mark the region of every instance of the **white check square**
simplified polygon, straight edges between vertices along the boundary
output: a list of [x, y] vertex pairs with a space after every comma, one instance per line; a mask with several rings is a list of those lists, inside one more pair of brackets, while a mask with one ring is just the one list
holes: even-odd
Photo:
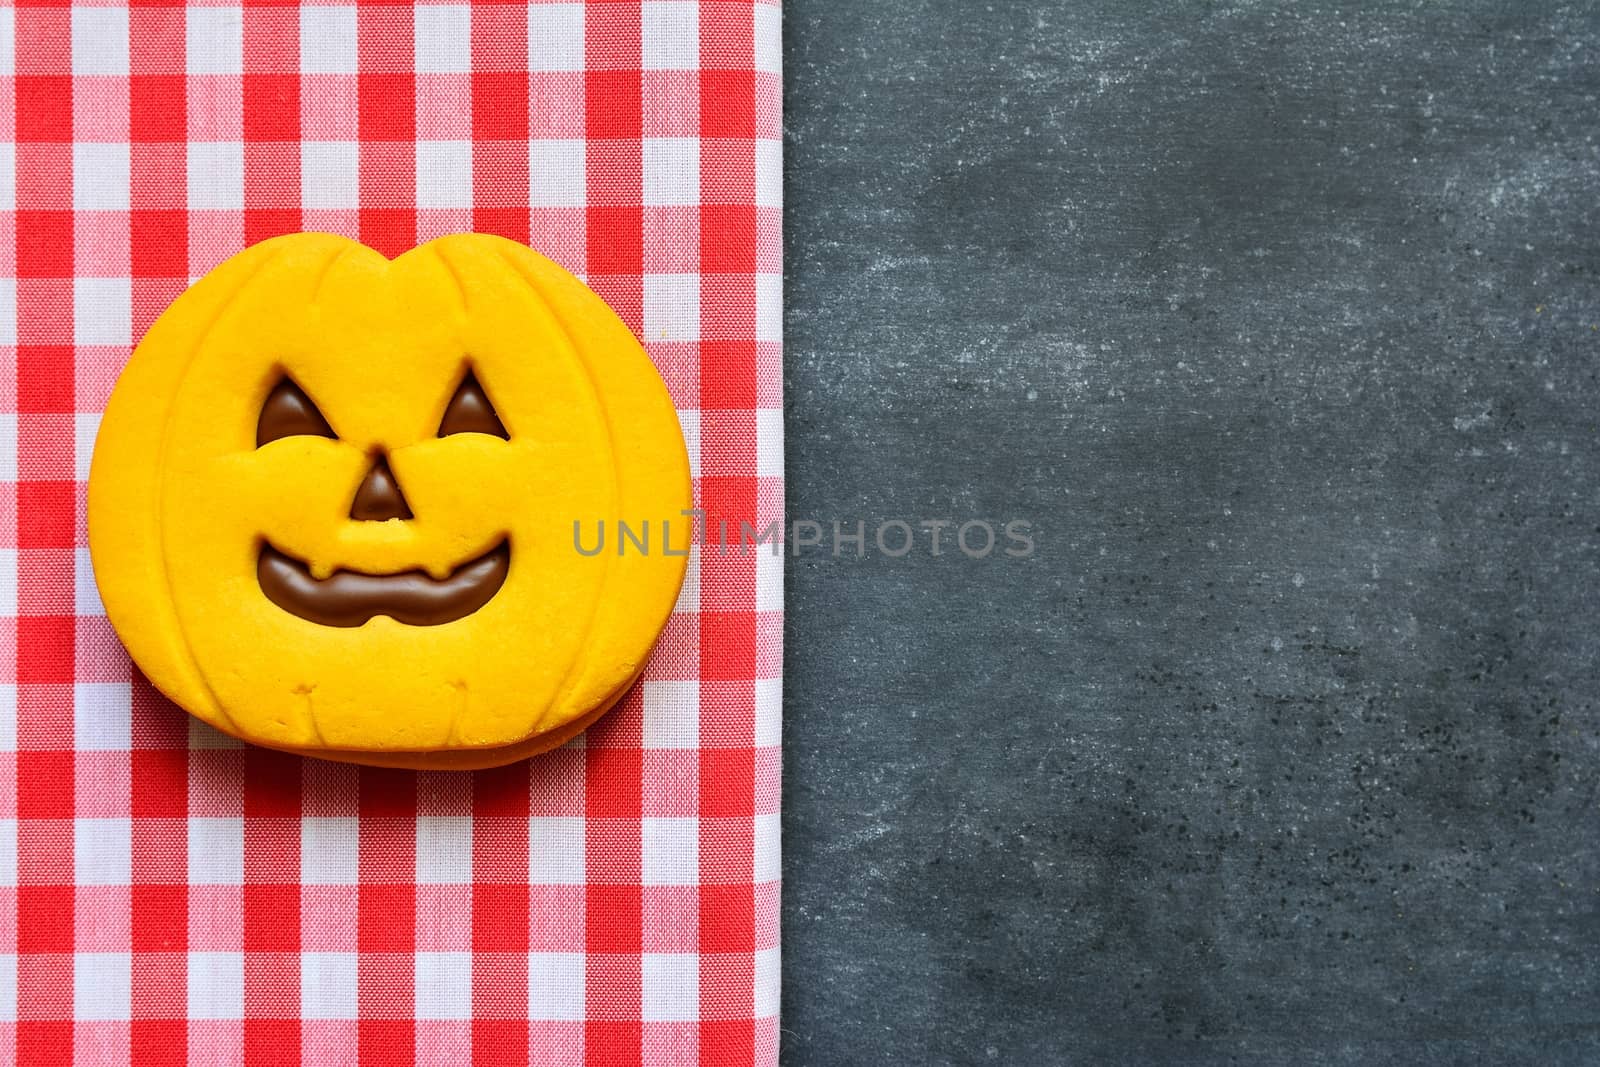
[[9, 76], [15, 74], [15, 9], [11, 6], [0, 8], [0, 75]]
[[441, 1020], [459, 1020], [472, 1018], [471, 952], [418, 952], [415, 957], [414, 982], [414, 1000], [416, 1017], [420, 1019]]
[[129, 25], [127, 7], [72, 7], [71, 12], [71, 41], [72, 73], [76, 75], [127, 75], [129, 71]]
[[697, 681], [644, 681], [641, 692], [643, 709], [642, 744], [644, 748], [667, 748], [684, 749], [697, 747], [699, 740], [699, 686]]
[[754, 25], [753, 29], [754, 45], [754, 69], [759, 72], [782, 73], [782, 11], [777, 5], [754, 4]]
[[188, 954], [188, 1018], [197, 1020], [214, 1019], [242, 1019], [243, 1013], [244, 955], [240, 952], [193, 952]]
[[468, 141], [422, 141], [417, 143], [415, 161], [417, 207], [425, 209], [471, 209], [473, 197], [472, 164], [472, 144]]
[[308, 884], [354, 885], [358, 881], [358, 820], [352, 817], [306, 817], [301, 820], [301, 857], [302, 881]]
[[755, 141], [755, 202], [757, 206], [781, 207], [783, 202], [782, 171], [782, 142], [774, 138], [760, 138]]
[[644, 138], [641, 144], [643, 203], [648, 206], [686, 206], [699, 204], [700, 198], [700, 144], [696, 138]]
[[87, 481], [91, 464], [93, 448], [102, 416], [97, 412], [78, 412], [74, 414], [75, 452], [75, 478], [82, 483]]
[[304, 207], [309, 210], [354, 210], [359, 201], [359, 146], [354, 142], [303, 142], [301, 146], [301, 194]]
[[756, 679], [755, 684], [755, 744], [759, 747], [775, 746], [781, 743], [782, 719], [782, 679]]
[[579, 3], [529, 4], [528, 45], [529, 71], [536, 72], [584, 71], [584, 5]]
[[423, 884], [463, 884], [472, 882], [472, 857], [473, 819], [469, 816], [418, 816], [416, 828], [416, 881]]
[[15, 887], [17, 879], [17, 820], [13, 818], [0, 819], [0, 887]]
[[18, 550], [14, 548], [0, 548], [0, 617], [9, 618], [16, 616], [18, 607]]
[[528, 1018], [537, 1021], [581, 1021], [585, 1019], [585, 956], [580, 953], [540, 953], [529, 954], [528, 979]]
[[700, 278], [698, 274], [648, 274], [643, 277], [643, 324], [645, 341], [694, 341], [700, 337]]
[[80, 278], [74, 280], [74, 340], [80, 345], [126, 346], [131, 344], [131, 280], [127, 278]]
[[758, 883], [778, 881], [781, 877], [781, 822], [777, 812], [755, 816], [754, 841], [754, 881]]
[[[0, 142], [0, 210], [10, 211], [15, 209], [15, 143], [11, 141]], [[0, 14], [9, 16], [13, 9], [9, 8], [0, 8]]]
[[127, 211], [130, 203], [130, 146], [125, 143], [80, 142], [73, 145], [73, 207], [80, 211]]
[[17, 1018], [17, 957], [14, 953], [0, 954], [0, 1022], [9, 1023], [15, 1022]]
[[126, 1021], [131, 1016], [131, 953], [86, 953], [80, 952], [73, 955], [73, 1007], [75, 1021]]
[[699, 880], [698, 853], [699, 819], [692, 817], [646, 817], [641, 820], [641, 883], [652, 886], [675, 885], [695, 885]]
[[757, 1018], [777, 1017], [780, 1008], [781, 988], [781, 953], [779, 948], [758, 950], [755, 954], [755, 974], [754, 1013]]
[[575, 139], [536, 139], [529, 142], [529, 185], [531, 207], [571, 207], [584, 206], [586, 202], [586, 147], [584, 141]]
[[644, 953], [641, 958], [641, 1020], [646, 1021], [696, 1021], [699, 1016], [699, 957], [692, 953]]
[[781, 274], [769, 273], [759, 273], [755, 275], [756, 291], [756, 340], [777, 342], [782, 340], [782, 312], [783, 278]]
[[785, 559], [782, 553], [784, 546], [778, 545], [775, 553], [771, 545], [756, 547], [756, 589], [755, 606], [757, 611], [770, 612], [781, 611], [783, 607], [783, 586]]
[[352, 6], [329, 6], [309, 5], [300, 7], [300, 64], [302, 73], [353, 74], [357, 72], [357, 9]]
[[563, 884], [582, 884], [585, 877], [585, 827], [583, 818], [571, 817], [539, 817], [529, 818], [529, 847], [530, 881], [536, 885]]
[[[17, 686], [13, 683], [0, 683], [0, 752], [11, 752], [16, 751]], [[13, 572], [15, 567], [13, 558]]]
[[235, 749], [243, 748], [244, 744], [236, 738], [222, 732], [197, 718], [190, 716], [188, 720], [188, 748], [192, 751]]
[[646, 70], [695, 70], [700, 66], [698, 4], [689, 0], [650, 0], [640, 5], [640, 26], [641, 66]]
[[186, 10], [186, 61], [188, 74], [235, 75], [242, 73], [242, 46], [243, 26], [242, 9], [238, 7], [191, 7]]
[[756, 411], [757, 446], [757, 475], [763, 477], [781, 477], [784, 473], [784, 427], [782, 410], [777, 408], [763, 408]]
[[[698, 478], [700, 474], [700, 412], [697, 408], [678, 411], [680, 426], [684, 435], [690, 465], [691, 477]], [[693, 536], [693, 531], [700, 523], [692, 516], [680, 516], [673, 519], [674, 528], [680, 521], [687, 523]], [[681, 542], [676, 540], [676, 534], [673, 543], [681, 549]]]
[[[677, 613], [693, 614], [699, 611], [699, 584], [700, 562], [698, 546], [691, 546], [683, 583], [673, 610]], [[682, 551], [683, 541], [692, 535], [693, 517], [681, 517], [671, 523], [671, 544], [674, 551]]]
[[358, 984], [358, 966], [356, 953], [327, 953], [310, 952], [301, 954], [301, 1011], [305, 1018], [320, 1020], [352, 1020], [357, 1018]]
[[75, 745], [80, 751], [111, 751], [126, 750], [131, 747], [131, 686], [127, 683], [77, 683], [74, 688], [74, 711]]
[[128, 885], [131, 880], [131, 820], [126, 818], [86, 818], [74, 820], [74, 866], [76, 884], [84, 886], [105, 886]]
[[455, 73], [471, 71], [471, 9], [465, 5], [435, 5], [416, 6], [414, 18], [414, 41], [415, 65], [418, 73]]
[[[17, 287], [15, 278], [0, 279], [0, 345], [11, 346], [17, 343]], [[15, 480], [15, 412], [7, 416], [11, 419], [11, 436], [7, 439], [0, 439], [0, 473], [8, 473], [8, 480]], [[8, 155], [10, 150], [0, 151], [0, 157]]]
[[238, 142], [191, 142], [188, 146], [188, 189], [189, 207], [194, 210], [243, 210], [243, 144]]
[[191, 817], [188, 822], [189, 882], [196, 885], [243, 885], [244, 847], [243, 818], [211, 818]]

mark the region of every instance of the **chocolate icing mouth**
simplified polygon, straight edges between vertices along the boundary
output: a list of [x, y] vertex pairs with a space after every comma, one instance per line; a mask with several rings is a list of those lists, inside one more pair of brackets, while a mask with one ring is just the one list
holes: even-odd
[[509, 570], [510, 542], [504, 540], [482, 555], [457, 566], [446, 579], [434, 579], [421, 568], [383, 575], [340, 569], [321, 581], [312, 576], [307, 565], [263, 541], [258, 561], [258, 582], [266, 597], [285, 611], [317, 624], [335, 627], [359, 627], [377, 615], [389, 615], [401, 623], [416, 626], [440, 625], [461, 619], [486, 605], [501, 588]]

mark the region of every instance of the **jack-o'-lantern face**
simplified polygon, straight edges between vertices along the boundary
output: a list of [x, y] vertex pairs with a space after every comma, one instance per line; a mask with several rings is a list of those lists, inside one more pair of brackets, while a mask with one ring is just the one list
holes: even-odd
[[[90, 480], [90, 545], [106, 611], [137, 663], [165, 693], [200, 717], [247, 740], [318, 755], [408, 766], [477, 766], [505, 762], [566, 740], [616, 700], [638, 674], [671, 609], [684, 573], [690, 479], [683, 441], [665, 386], [624, 324], [574, 277], [521, 245], [477, 234], [442, 238], [391, 261], [343, 237], [296, 235], [262, 243], [228, 260], [176, 301], [148, 332], [118, 384], [101, 425]], [[651, 553], [585, 555], [574, 548], [574, 522], [609, 524], [673, 523], [672, 543]]]

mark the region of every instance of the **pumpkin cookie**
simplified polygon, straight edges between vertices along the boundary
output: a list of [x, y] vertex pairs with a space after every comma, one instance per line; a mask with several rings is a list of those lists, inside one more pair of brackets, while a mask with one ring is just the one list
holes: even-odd
[[[613, 704], [634, 681], [667, 621], [685, 574], [691, 493], [686, 449], [669, 393], [637, 340], [600, 298], [558, 265], [517, 243], [485, 235], [446, 236], [391, 260], [345, 237], [302, 233], [266, 241], [227, 260], [177, 299], [150, 329], [115, 386], [98, 433], [88, 489], [89, 546], [106, 613], [136, 662], [160, 690], [200, 719], [249, 742], [326, 758], [400, 767], [488, 767], [513, 761], [568, 741]], [[647, 551], [578, 552], [575, 525], [614, 529], [619, 521], [661, 533]]]

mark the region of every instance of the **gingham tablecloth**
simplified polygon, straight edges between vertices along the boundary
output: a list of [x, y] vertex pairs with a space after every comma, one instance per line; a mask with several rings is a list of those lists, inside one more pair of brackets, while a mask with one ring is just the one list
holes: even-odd
[[391, 255], [439, 234], [476, 229], [530, 243], [588, 280], [642, 338], [676, 398], [695, 466], [696, 499], [714, 518], [763, 526], [781, 516], [780, 9], [763, 3], [305, 4], [20, 4], [0, 13], [0, 642], [0, 1062], [53, 1063], [774, 1063], [777, 1043], [781, 556], [702, 553], [641, 686], [575, 745], [501, 770], [471, 774], [364, 770], [242, 746], [189, 720], [135, 673], [102, 614], [84, 545], [84, 481], [101, 409], [132, 344], [186, 283], [247, 244], [297, 229], [347, 233]]

